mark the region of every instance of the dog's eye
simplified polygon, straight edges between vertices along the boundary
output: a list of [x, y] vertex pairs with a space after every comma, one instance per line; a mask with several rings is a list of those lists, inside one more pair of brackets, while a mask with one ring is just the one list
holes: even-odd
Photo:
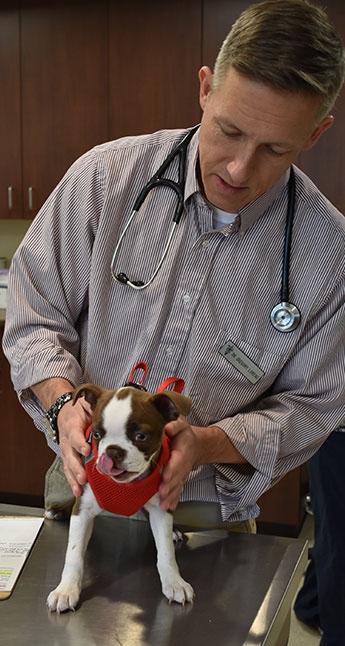
[[135, 440], [139, 442], [142, 442], [146, 440], [148, 436], [146, 434], [138, 432], [138, 433], [135, 434]]
[[101, 436], [100, 432], [96, 431], [93, 431], [93, 436], [95, 440], [100, 440], [102, 436]]

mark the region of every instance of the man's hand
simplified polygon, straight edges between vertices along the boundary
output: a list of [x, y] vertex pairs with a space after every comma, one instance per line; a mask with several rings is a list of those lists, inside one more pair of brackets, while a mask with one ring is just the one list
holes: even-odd
[[169, 423], [165, 426], [165, 431], [170, 440], [170, 457], [168, 462], [163, 471], [161, 484], [159, 488], [160, 500], [160, 507], [165, 511], [175, 511], [185, 482], [191, 470], [196, 463], [197, 455], [196, 442], [196, 438], [192, 428], [183, 417], [179, 417], [177, 420]]
[[173, 512], [176, 508], [185, 483], [193, 467], [211, 463], [230, 463], [237, 464], [246, 462], [245, 458], [239, 452], [222, 429], [216, 426], [205, 427], [191, 426], [182, 416], [165, 426], [165, 430], [170, 440], [170, 458], [163, 471], [161, 483], [159, 489], [161, 509]]
[[75, 496], [80, 496], [82, 492], [82, 488], [87, 480], [82, 458], [81, 456], [87, 457], [92, 449], [85, 439], [85, 431], [92, 421], [92, 415], [90, 405], [81, 397], [74, 406], [71, 401], [66, 403], [59, 412], [57, 420], [59, 432], [61, 456], [63, 461], [65, 474]]
[[[85, 440], [84, 432], [92, 421], [92, 417], [91, 408], [84, 398], [80, 398], [73, 407], [72, 401], [65, 403], [58, 414], [57, 421], [59, 433], [61, 456], [63, 460], [64, 468], [66, 476], [75, 496], [81, 495], [83, 486], [86, 482], [86, 474], [81, 456], [87, 457], [91, 451], [90, 445]], [[64, 393], [74, 390], [74, 386], [67, 380], [60, 378], [51, 378], [42, 381], [31, 386], [31, 389], [42, 404], [47, 411], [57, 398]]]

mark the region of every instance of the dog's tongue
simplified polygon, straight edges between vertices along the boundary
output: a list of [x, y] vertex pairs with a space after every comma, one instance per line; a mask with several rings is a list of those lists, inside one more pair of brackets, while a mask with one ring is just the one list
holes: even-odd
[[96, 467], [99, 472], [100, 473], [104, 475], [111, 475], [116, 476], [121, 474], [125, 471], [124, 470], [115, 468], [113, 462], [113, 461], [110, 457], [105, 454], [103, 454], [98, 461], [98, 462]]

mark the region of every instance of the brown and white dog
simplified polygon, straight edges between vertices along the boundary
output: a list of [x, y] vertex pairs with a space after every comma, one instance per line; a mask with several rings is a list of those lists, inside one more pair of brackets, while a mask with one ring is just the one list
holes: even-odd
[[[138, 480], [154, 469], [161, 450], [165, 424], [176, 419], [180, 414], [187, 415], [191, 407], [191, 400], [174, 391], [168, 390], [154, 394], [128, 386], [112, 391], [104, 389], [92, 384], [79, 386], [74, 393], [74, 404], [81, 395], [88, 401], [93, 412], [92, 435], [97, 447], [98, 456], [96, 466], [98, 472], [118, 483], [128, 483]], [[89, 483], [86, 483], [81, 497], [77, 498], [73, 508], [70, 524], [68, 544], [62, 577], [58, 587], [49, 594], [47, 601], [48, 610], [59, 613], [69, 609], [73, 610], [77, 604], [80, 596], [84, 566], [84, 557], [93, 527], [94, 519], [102, 510]], [[149, 515], [149, 519], [157, 550], [157, 567], [161, 581], [163, 594], [171, 601], [175, 601], [182, 604], [193, 599], [194, 593], [193, 589], [180, 575], [176, 561], [173, 540], [173, 521], [171, 513], [163, 511], [159, 506], [159, 494], [155, 493], [144, 506]], [[46, 513], [46, 517], [54, 518], [54, 510]]]

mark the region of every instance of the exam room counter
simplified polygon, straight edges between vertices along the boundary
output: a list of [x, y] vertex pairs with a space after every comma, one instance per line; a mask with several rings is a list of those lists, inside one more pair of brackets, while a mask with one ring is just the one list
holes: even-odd
[[[177, 560], [183, 577], [193, 584], [196, 594], [195, 603], [182, 606], [168, 602], [162, 595], [156, 564], [156, 554], [152, 535], [147, 522], [101, 515], [95, 521], [95, 527], [87, 550], [83, 589], [77, 611], [60, 614], [49, 613], [45, 605], [48, 593], [59, 583], [68, 537], [68, 522], [45, 521], [42, 529], [10, 597], [0, 602], [1, 642], [13, 646], [46, 646], [52, 644], [59, 646], [171, 646], [188, 642], [188, 646], [286, 646], [288, 642], [291, 604], [307, 561], [307, 541], [269, 536], [219, 532], [198, 532], [187, 534], [187, 541], [177, 547]], [[43, 515], [42, 509], [0, 504], [0, 515]]]

